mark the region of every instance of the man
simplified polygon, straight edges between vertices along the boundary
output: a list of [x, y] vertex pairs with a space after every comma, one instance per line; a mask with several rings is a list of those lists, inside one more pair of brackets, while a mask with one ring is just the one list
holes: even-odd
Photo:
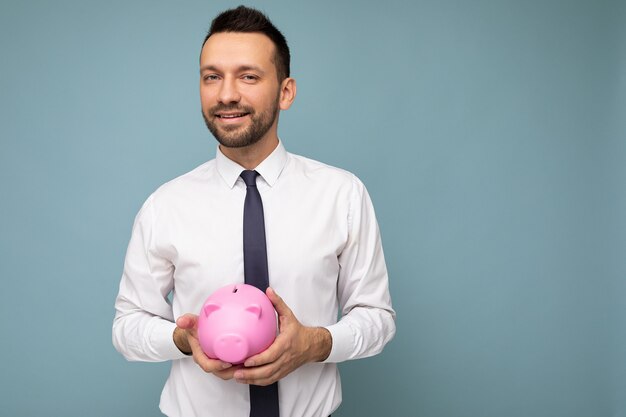
[[[280, 110], [288, 110], [296, 97], [296, 83], [289, 72], [289, 51], [285, 38], [261, 12], [241, 6], [215, 17], [202, 48], [200, 59], [200, 89], [202, 113], [209, 129], [219, 142], [216, 158], [159, 188], [146, 200], [135, 221], [117, 299], [113, 333], [113, 345], [129, 360], [152, 361], [172, 360], [172, 369], [161, 396], [160, 410], [170, 416], [234, 416], [265, 415], [255, 403], [276, 401], [281, 416], [329, 416], [341, 403], [341, 389], [336, 363], [378, 354], [395, 333], [395, 316], [389, 295], [387, 273], [374, 211], [364, 185], [351, 173], [288, 153], [276, 134]], [[248, 278], [245, 227], [248, 194], [262, 197], [261, 230], [265, 230], [264, 254], [269, 283], [266, 293], [279, 315], [279, 334], [269, 349], [246, 360], [243, 365], [234, 365], [206, 357], [197, 340], [197, 314], [207, 296], [226, 284], [247, 282]], [[266, 393], [265, 389], [278, 386], [278, 396]]]

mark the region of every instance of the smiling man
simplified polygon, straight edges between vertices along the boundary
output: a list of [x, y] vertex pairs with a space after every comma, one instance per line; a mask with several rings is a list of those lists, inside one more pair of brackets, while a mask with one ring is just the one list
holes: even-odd
[[[113, 328], [113, 344], [128, 360], [151, 361], [172, 361], [171, 371], [162, 393], [160, 408], [168, 416], [278, 417], [327, 416], [340, 405], [342, 392], [336, 363], [378, 354], [395, 333], [395, 316], [389, 295], [388, 281], [379, 232], [371, 201], [363, 184], [350, 173], [287, 152], [277, 133], [280, 111], [289, 109], [296, 96], [296, 81], [290, 77], [290, 54], [285, 38], [261, 12], [241, 6], [216, 16], [202, 47], [200, 59], [200, 90], [202, 113], [207, 126], [219, 143], [215, 158], [159, 188], [147, 199], [136, 218], [121, 279]], [[206, 297], [224, 285], [245, 282], [265, 290], [279, 317], [279, 332], [272, 345], [238, 366], [207, 357], [198, 344], [197, 332], [198, 313]]]

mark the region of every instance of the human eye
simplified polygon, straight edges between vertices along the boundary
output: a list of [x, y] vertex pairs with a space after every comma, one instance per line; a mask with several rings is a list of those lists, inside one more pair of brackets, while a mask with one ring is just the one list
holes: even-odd
[[211, 73], [207, 73], [202, 76], [203, 81], [208, 82], [213, 82], [219, 80], [219, 76], [217, 74]]
[[257, 75], [253, 74], [243, 74], [241, 77], [241, 78], [244, 82], [251, 83], [257, 82], [259, 79], [259, 77]]

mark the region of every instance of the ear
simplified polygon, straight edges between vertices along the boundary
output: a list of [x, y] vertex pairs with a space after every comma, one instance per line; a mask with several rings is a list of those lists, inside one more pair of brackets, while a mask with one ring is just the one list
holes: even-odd
[[295, 79], [291, 78], [285, 78], [281, 84], [280, 91], [279, 106], [280, 110], [288, 110], [295, 99], [296, 95], [296, 83]]
[[206, 304], [203, 308], [203, 310], [205, 317], [208, 317], [211, 313], [220, 309], [220, 305], [219, 305], [215, 303], [208, 303], [210, 304]]
[[256, 304], [252, 304], [247, 307], [246, 308], [245, 310], [253, 314], [258, 318], [261, 316], [262, 309], [260, 305]]

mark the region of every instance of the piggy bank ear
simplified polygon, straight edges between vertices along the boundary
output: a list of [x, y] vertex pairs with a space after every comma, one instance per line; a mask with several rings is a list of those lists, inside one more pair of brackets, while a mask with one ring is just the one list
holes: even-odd
[[260, 317], [261, 313], [262, 310], [260, 305], [256, 304], [250, 304], [245, 310], [253, 314], [257, 317]]
[[203, 308], [203, 312], [205, 316], [206, 317], [207, 317], [213, 312], [220, 309], [220, 305], [219, 305], [215, 303], [207, 303]]

